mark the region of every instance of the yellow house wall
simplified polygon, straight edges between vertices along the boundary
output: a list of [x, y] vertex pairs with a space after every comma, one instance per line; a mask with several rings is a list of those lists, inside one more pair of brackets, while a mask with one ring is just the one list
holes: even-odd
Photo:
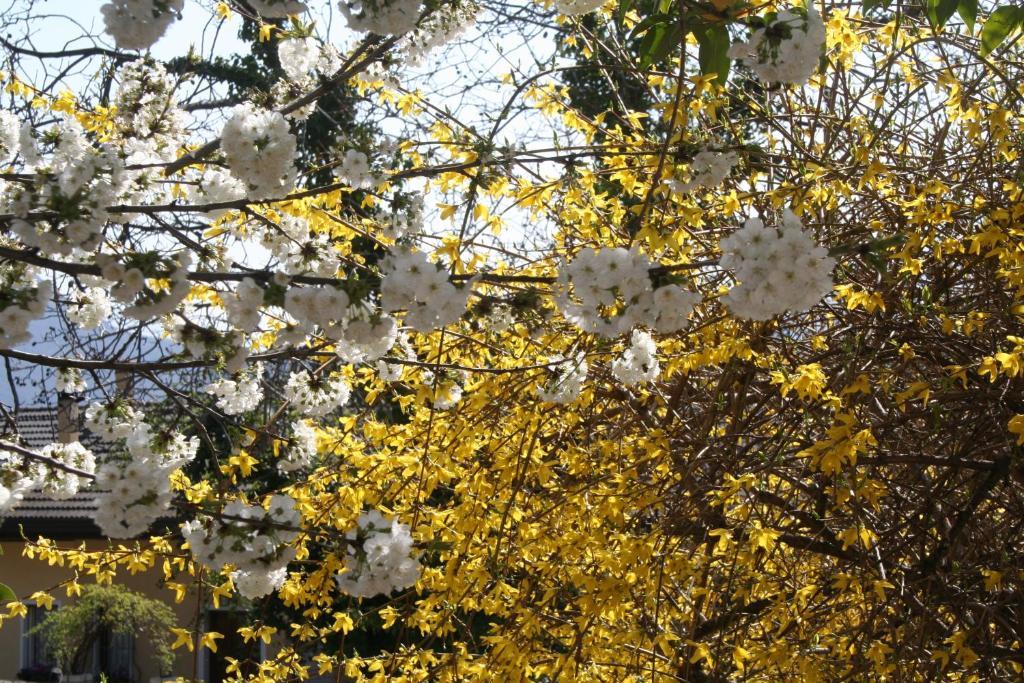
[[[22, 556], [23, 543], [19, 542], [1, 542], [0, 582], [9, 585], [21, 600], [39, 590], [48, 590], [73, 577], [73, 570], [49, 565], [42, 561], [29, 559]], [[180, 627], [191, 627], [198, 612], [197, 596], [189, 594], [181, 604], [173, 603], [173, 592], [158, 586], [163, 573], [158, 569], [130, 576], [127, 572], [119, 572], [117, 582], [148, 597], [163, 601], [174, 610]], [[20, 618], [5, 620], [0, 629], [0, 680], [14, 680], [20, 666], [22, 622]], [[150, 661], [148, 644], [140, 638], [135, 640], [135, 663], [142, 673], [140, 680], [145, 683], [159, 674]], [[172, 675], [192, 678], [195, 655], [187, 652], [187, 648], [179, 648]], [[71, 601], [61, 587], [51, 592], [57, 602], [65, 604]], [[103, 547], [99, 542], [86, 543], [89, 550], [97, 550]], [[60, 547], [78, 547], [80, 542], [59, 543]]]

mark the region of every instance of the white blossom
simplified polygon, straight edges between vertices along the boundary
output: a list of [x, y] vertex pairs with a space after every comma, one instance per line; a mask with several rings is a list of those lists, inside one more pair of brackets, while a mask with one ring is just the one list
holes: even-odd
[[654, 290], [652, 298], [652, 308], [653, 316], [649, 316], [646, 323], [659, 333], [667, 334], [686, 329], [690, 325], [689, 317], [693, 310], [700, 300], [700, 295], [684, 289], [678, 285], [668, 284]]
[[296, 15], [301, 14], [307, 11], [307, 4], [298, 0], [249, 0], [249, 3], [258, 14], [265, 18], [283, 18]]
[[577, 399], [582, 391], [589, 369], [585, 353], [581, 351], [572, 356], [567, 358], [558, 353], [547, 360], [551, 366], [549, 379], [546, 384], [538, 388], [538, 396], [542, 401], [559, 404], [566, 404], [571, 403]]
[[582, 330], [608, 337], [616, 337], [646, 319], [650, 310], [652, 289], [649, 273], [652, 264], [647, 257], [634, 250], [619, 248], [608, 248], [598, 251], [588, 248], [580, 251], [572, 261], [560, 270], [555, 299], [564, 316]]
[[20, 145], [20, 136], [21, 124], [15, 115], [11, 112], [0, 109], [0, 165], [5, 164], [12, 160], [18, 153]]
[[733, 44], [729, 50], [729, 56], [734, 59], [741, 60], [764, 82], [804, 85], [818, 67], [826, 36], [825, 26], [815, 6], [811, 3], [805, 11], [801, 9], [789, 9], [779, 12], [772, 18], [768, 19], [765, 26], [754, 30], [747, 41]]
[[288, 78], [293, 81], [300, 81], [316, 69], [321, 57], [321, 49], [318, 41], [312, 37], [300, 37], [281, 40], [278, 44], [278, 55], [281, 66]]
[[449, 281], [448, 273], [427, 259], [426, 255], [420, 252], [398, 249], [383, 260], [382, 269], [384, 275], [381, 287], [381, 307], [391, 311], [406, 310], [405, 323], [417, 331], [428, 332], [457, 322], [465, 312], [470, 290], [468, 285], [458, 288]]
[[[33, 461], [28, 464], [27, 475], [34, 481], [34, 485], [42, 488], [43, 493], [49, 497], [60, 500], [72, 497], [90, 480], [86, 478], [57, 467], [52, 467], [39, 461]], [[66, 466], [90, 475], [94, 473], [96, 464], [94, 454], [78, 441], [67, 443], [51, 443], [39, 451], [40, 455], [58, 462]]]
[[85, 413], [85, 427], [100, 438], [107, 441], [115, 441], [126, 438], [133, 433], [144, 419], [144, 415], [131, 407], [127, 402], [122, 400], [109, 403], [94, 402], [88, 406]]
[[368, 156], [364, 153], [354, 149], [350, 149], [345, 152], [335, 169], [334, 173], [339, 179], [354, 189], [367, 189], [372, 187], [379, 181], [378, 177], [371, 169]]
[[367, 363], [375, 361], [389, 352], [397, 340], [399, 331], [397, 322], [392, 316], [376, 311], [365, 305], [357, 305], [350, 307], [342, 325], [337, 326], [331, 335], [337, 339], [336, 350], [338, 356], [349, 363]]
[[632, 332], [630, 346], [617, 358], [612, 362], [612, 372], [618, 381], [628, 387], [644, 382], [649, 382], [656, 379], [660, 371], [660, 367], [656, 356], [657, 350], [656, 344], [650, 334], [642, 330], [637, 329]]
[[345, 559], [345, 571], [335, 577], [342, 593], [358, 598], [367, 598], [379, 595], [388, 595], [397, 590], [404, 590], [415, 585], [420, 573], [418, 557], [413, 552], [413, 540], [408, 526], [394, 519], [385, 517], [378, 511], [372, 510], [360, 515], [356, 527], [345, 534], [349, 542]]
[[732, 269], [738, 283], [721, 299], [734, 315], [755, 320], [767, 320], [786, 311], [807, 311], [815, 305], [832, 290], [833, 282], [831, 274], [836, 264], [823, 247], [816, 245], [797, 216], [787, 209], [779, 226], [768, 229], [759, 218], [749, 218], [743, 227], [721, 241], [722, 256], [720, 264], [723, 268]]
[[284, 455], [277, 462], [278, 469], [282, 472], [293, 472], [310, 466], [317, 455], [317, 432], [311, 423], [305, 420], [296, 420], [292, 425], [288, 444], [285, 448]]
[[91, 287], [82, 292], [76, 292], [71, 298], [66, 310], [68, 319], [84, 330], [92, 330], [101, 326], [112, 314], [113, 308], [105, 290], [98, 287]]
[[712, 188], [721, 184], [729, 176], [738, 159], [736, 152], [718, 152], [711, 150], [702, 150], [695, 155], [689, 166], [690, 181], [684, 182], [673, 180], [667, 180], [663, 182], [674, 192], [679, 193], [687, 193], [702, 188]]
[[164, 34], [171, 23], [179, 17], [185, 0], [113, 0], [100, 7], [104, 20], [106, 32], [114, 38], [118, 48], [130, 50], [144, 50], [150, 47]]
[[86, 382], [79, 369], [71, 367], [61, 367], [57, 369], [55, 376], [55, 388], [57, 392], [66, 393], [80, 393], [85, 391], [87, 387]]
[[586, 14], [592, 12], [606, 4], [607, 0], [554, 0], [554, 7], [560, 13], [569, 16], [577, 16]]
[[259, 200], [273, 198], [285, 195], [293, 189], [297, 173], [294, 163], [296, 155], [296, 139], [289, 129], [287, 120], [279, 112], [257, 109], [248, 103], [234, 108], [221, 133], [221, 147], [227, 159], [232, 174], [246, 185], [248, 199]]
[[22, 465], [13, 454], [3, 451], [0, 455], [0, 518], [10, 512], [21, 502], [24, 496], [34, 485], [34, 481], [22, 471]]
[[251, 411], [259, 406], [263, 398], [263, 389], [261, 385], [262, 365], [257, 362], [253, 367], [251, 373], [244, 373], [237, 375], [235, 379], [224, 378], [207, 385], [204, 391], [217, 397], [216, 405], [227, 415], [237, 415]]
[[230, 565], [233, 569], [232, 576], [239, 591], [249, 598], [259, 598], [281, 587], [287, 575], [287, 565], [295, 556], [295, 549], [288, 544], [296, 538], [301, 516], [292, 497], [284, 494], [278, 494], [270, 497], [267, 507], [248, 504], [241, 500], [233, 500], [223, 507], [223, 517], [201, 517], [183, 524], [181, 530], [194, 558], [209, 569], [218, 572]]
[[20, 283], [28, 286], [11, 286], [6, 291], [0, 290], [0, 341], [0, 348], [9, 348], [28, 341], [31, 337], [29, 330], [30, 323], [42, 315], [52, 294], [52, 286], [47, 280], [34, 284], [30, 282]]
[[321, 417], [343, 406], [348, 402], [350, 395], [350, 388], [342, 375], [337, 373], [324, 378], [314, 378], [307, 372], [294, 372], [289, 377], [284, 390], [285, 397], [300, 414], [311, 417]]
[[281, 267], [287, 275], [313, 274], [322, 277], [334, 277], [339, 266], [339, 258], [328, 233], [323, 231], [313, 232], [308, 220], [298, 216], [284, 215], [276, 226], [264, 226], [261, 233], [261, 242], [279, 262]]
[[146, 533], [160, 517], [169, 513], [173, 495], [170, 485], [170, 477], [173, 472], [194, 459], [199, 446], [198, 437], [187, 437], [180, 433], [154, 433], [148, 424], [137, 420], [125, 440], [126, 453], [111, 457], [98, 468], [96, 475], [96, 485], [102, 492], [98, 499], [99, 505], [95, 520], [104, 535], [113, 538], [132, 538]]
[[353, 31], [368, 32], [380, 35], [402, 35], [415, 29], [421, 12], [421, 0], [340, 0], [338, 6]]
[[[209, 167], [195, 185], [191, 186], [189, 196], [191, 203], [203, 205], [218, 204], [237, 201], [246, 197], [246, 187], [241, 181], [220, 169]], [[203, 214], [208, 218], [215, 221], [228, 213], [231, 209], [214, 209]]]
[[246, 334], [256, 329], [259, 325], [264, 297], [264, 290], [252, 278], [244, 278], [237, 286], [233, 294], [223, 296], [222, 299], [228, 321], [236, 328]]

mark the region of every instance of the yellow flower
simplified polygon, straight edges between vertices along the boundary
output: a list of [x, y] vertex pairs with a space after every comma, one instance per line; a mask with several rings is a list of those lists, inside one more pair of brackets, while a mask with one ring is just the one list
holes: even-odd
[[194, 645], [190, 630], [175, 627], [170, 630], [176, 637], [176, 639], [172, 645], [172, 649], [178, 649], [179, 647], [186, 646], [191, 653], [194, 649]]

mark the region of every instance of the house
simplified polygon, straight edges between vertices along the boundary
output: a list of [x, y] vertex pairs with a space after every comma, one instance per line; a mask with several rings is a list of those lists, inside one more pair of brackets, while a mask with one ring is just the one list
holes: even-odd
[[[197, 678], [214, 683], [226, 678], [226, 658], [257, 659], [264, 654], [261, 643], [243, 643], [234, 632], [239, 613], [229, 610], [216, 610], [190, 593], [181, 604], [173, 602], [173, 592], [162, 586], [163, 573], [159, 568], [134, 575], [119, 573], [118, 582], [144, 596], [166, 602], [175, 613], [179, 626], [192, 629], [198, 614], [201, 631], [215, 631], [225, 634], [216, 654], [205, 650], [194, 654], [180, 647], [172, 671], [157, 671], [150, 657], [150, 644], [130, 635], [110, 634], [94, 647], [90, 663], [97, 681], [101, 670], [112, 681], [150, 682], [165, 677]], [[74, 570], [23, 557], [25, 539], [43, 537], [56, 541], [60, 547], [99, 550], [108, 545], [93, 520], [97, 507], [97, 492], [85, 489], [66, 501], [56, 501], [31, 491], [12, 512], [0, 519], [0, 583], [6, 584], [23, 600], [37, 591], [50, 591], [55, 599], [54, 609], [68, 602], [60, 585], [74, 576]], [[17, 680], [19, 673], [32, 669], [43, 672], [53, 667], [40, 636], [28, 632], [49, 613], [42, 607], [26, 600], [26, 617], [6, 620], [0, 628], [0, 680]], [[80, 436], [82, 443], [99, 455], [109, 447], [93, 435], [81, 432], [76, 407], [63, 402], [58, 409], [44, 406], [21, 409], [14, 416], [21, 445], [35, 451], [54, 441], [72, 441]], [[0, 435], [9, 438], [14, 430], [8, 422], [7, 429], [0, 429]]]

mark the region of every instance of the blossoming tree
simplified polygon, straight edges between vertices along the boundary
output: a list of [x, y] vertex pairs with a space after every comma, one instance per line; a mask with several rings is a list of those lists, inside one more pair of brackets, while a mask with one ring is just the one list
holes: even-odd
[[[278, 636], [258, 676], [276, 682], [329, 674], [340, 680], [1003, 680], [1022, 674], [1024, 366], [1024, 201], [1021, 194], [1020, 8], [929, 1], [922, 5], [581, 0], [472, 3], [410, 0], [196, 2], [213, 23], [254, 20], [281, 60], [282, 82], [229, 108], [146, 54], [184, 11], [186, 0], [112, 0], [99, 9], [110, 46], [50, 53], [8, 41], [7, 106], [1, 113], [0, 356], [55, 372], [58, 390], [87, 400], [86, 427], [115, 446], [100, 459], [76, 441], [33, 451], [13, 440], [1, 443], [0, 510], [11, 511], [32, 487], [60, 499], [91, 483], [103, 499], [97, 525], [129, 551], [84, 552], [29, 538], [25, 552], [110, 581], [141, 566], [163, 566], [170, 595], [209, 591], [285, 606], [301, 616], [282, 630], [253, 618], [245, 637]], [[573, 49], [510, 64], [493, 96], [473, 104], [406, 85], [418, 69], [490, 35], [532, 35], [539, 25]], [[392, 139], [345, 139], [325, 167], [299, 163], [299, 142], [319, 102], [344, 86], [360, 93], [359, 115], [393, 114]], [[130, 320], [130, 334], [168, 340], [159, 354], [73, 343], [62, 356], [26, 351], [31, 321], [54, 312], [77, 340]], [[36, 82], [20, 58], [87, 60], [106, 75], [98, 90], [63, 91], [61, 78]], [[174, 429], [161, 428], [112, 373], [143, 380], [181, 407]], [[393, 648], [358, 656], [333, 643], [373, 618], [397, 634]], [[607, 108], [581, 104], [580, 69], [605, 92]], [[196, 623], [175, 644], [193, 650], [216, 641]], [[336, 41], [324, 17], [337, 8], [350, 33]], [[177, 384], [183, 370], [206, 372], [202, 387]], [[201, 444], [217, 466], [193, 467]], [[164, 519], [178, 520], [169, 534], [148, 533]]]

